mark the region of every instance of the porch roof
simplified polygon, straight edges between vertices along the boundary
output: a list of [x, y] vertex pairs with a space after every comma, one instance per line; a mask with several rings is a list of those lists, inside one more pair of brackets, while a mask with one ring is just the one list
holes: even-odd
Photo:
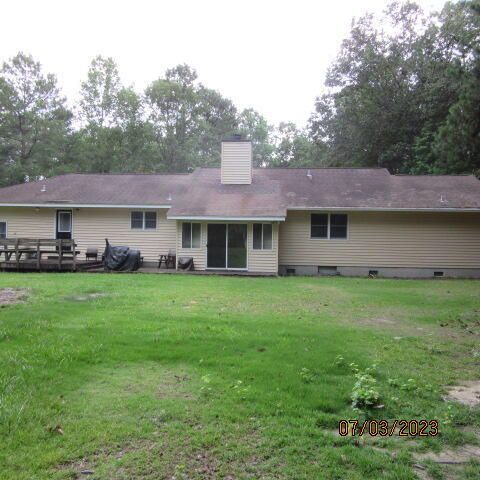
[[282, 195], [280, 182], [261, 175], [253, 175], [252, 184], [236, 185], [225, 185], [220, 182], [220, 169], [214, 168], [198, 168], [191, 176], [187, 195], [176, 197], [172, 203], [172, 207], [168, 213], [168, 219], [190, 219], [224, 220], [284, 220], [286, 215], [286, 208]]

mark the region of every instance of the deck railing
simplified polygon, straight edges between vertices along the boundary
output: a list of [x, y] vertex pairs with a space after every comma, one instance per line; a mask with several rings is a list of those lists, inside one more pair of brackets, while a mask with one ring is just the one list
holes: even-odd
[[[0, 263], [7, 267], [15, 267], [19, 270], [21, 266], [33, 266], [38, 270], [42, 270], [47, 264], [51, 267], [56, 261], [59, 271], [67, 266], [76, 271], [76, 257], [79, 252], [75, 250], [77, 245], [74, 239], [44, 239], [22, 238], [7, 238], [5, 239], [0, 239]], [[4, 258], [2, 262], [2, 255]]]

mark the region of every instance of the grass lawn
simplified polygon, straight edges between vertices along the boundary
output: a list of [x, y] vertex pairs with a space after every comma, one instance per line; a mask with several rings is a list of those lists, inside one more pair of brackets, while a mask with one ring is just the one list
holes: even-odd
[[[454, 448], [466, 443], [479, 446], [480, 411], [441, 399], [447, 385], [480, 378], [480, 281], [424, 281], [333, 278], [248, 278], [173, 275], [30, 274], [0, 274], [0, 288], [28, 288], [24, 302], [0, 308], [0, 479], [217, 479], [366, 479], [461, 478], [480, 478], [480, 465], [474, 461], [452, 467], [418, 459], [421, 453]], [[367, 416], [379, 419], [439, 419], [441, 434], [435, 437], [340, 437], [336, 432], [340, 419], [363, 419]], [[350, 406], [355, 368], [362, 371], [376, 364], [373, 374], [383, 408], [357, 412]]]

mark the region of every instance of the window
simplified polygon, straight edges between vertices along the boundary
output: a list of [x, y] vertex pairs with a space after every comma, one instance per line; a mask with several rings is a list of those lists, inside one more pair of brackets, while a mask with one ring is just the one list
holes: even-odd
[[4, 221], [0, 221], [0, 239], [8, 238], [7, 237], [7, 223]]
[[152, 230], [156, 229], [157, 225], [157, 216], [156, 212], [149, 212], [135, 211], [131, 213], [131, 228], [133, 229]]
[[328, 214], [311, 214], [311, 238], [328, 238]]
[[343, 239], [347, 238], [347, 214], [330, 214], [330, 238]]
[[156, 212], [145, 212], [145, 229], [156, 229], [157, 217]]
[[311, 214], [311, 238], [330, 239], [347, 239], [347, 228], [348, 218], [346, 214]]
[[67, 232], [71, 232], [71, 212], [59, 212], [58, 215], [58, 232], [67, 233]]
[[134, 229], [143, 229], [143, 212], [132, 212], [131, 215], [131, 228]]
[[201, 241], [200, 242], [201, 236], [201, 223], [182, 223], [182, 248], [199, 248]]
[[253, 224], [253, 249], [260, 250], [260, 249], [267, 250], [272, 250], [272, 224]]

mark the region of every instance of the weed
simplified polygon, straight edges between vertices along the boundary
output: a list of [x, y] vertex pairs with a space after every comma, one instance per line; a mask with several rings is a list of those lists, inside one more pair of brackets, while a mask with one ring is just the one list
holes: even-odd
[[313, 383], [315, 376], [308, 368], [304, 367], [300, 370], [299, 374], [304, 384], [305, 383], [308, 384]]

